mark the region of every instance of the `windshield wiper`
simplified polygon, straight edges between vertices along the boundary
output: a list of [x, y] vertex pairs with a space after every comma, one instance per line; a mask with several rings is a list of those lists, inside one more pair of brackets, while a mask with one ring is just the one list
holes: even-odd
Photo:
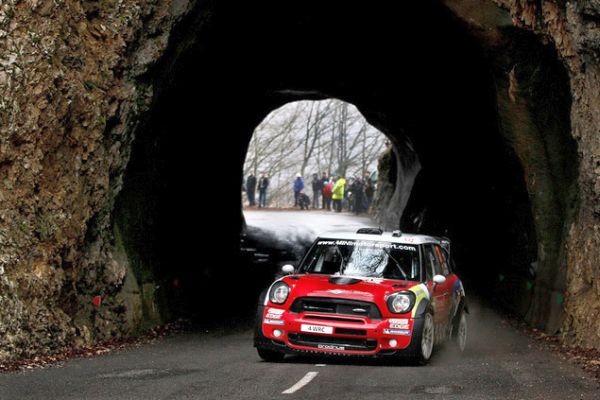
[[391, 254], [386, 248], [383, 248], [384, 252], [385, 251], [389, 258], [391, 258], [394, 262], [402, 274], [404, 278], [404, 280], [408, 280], [408, 276], [407, 275], [402, 268], [399, 263]]

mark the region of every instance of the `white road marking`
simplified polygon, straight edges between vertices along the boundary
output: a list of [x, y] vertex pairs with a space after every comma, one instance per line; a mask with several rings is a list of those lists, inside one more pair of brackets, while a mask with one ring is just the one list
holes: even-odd
[[315, 366], [320, 367], [324, 367], [327, 365], [325, 364], [315, 364]]
[[282, 394], [290, 394], [294, 393], [299, 390], [306, 385], [313, 379], [318, 375], [318, 372], [312, 371], [310, 372], [309, 372], [301, 379], [294, 385], [288, 389], [282, 392]]

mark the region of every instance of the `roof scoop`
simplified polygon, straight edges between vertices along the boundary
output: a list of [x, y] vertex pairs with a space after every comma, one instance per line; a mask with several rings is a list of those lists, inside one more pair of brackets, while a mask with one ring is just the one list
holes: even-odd
[[358, 283], [362, 281], [363, 280], [355, 278], [349, 277], [337, 276], [333, 276], [329, 278], [329, 283], [339, 285], [350, 285]]

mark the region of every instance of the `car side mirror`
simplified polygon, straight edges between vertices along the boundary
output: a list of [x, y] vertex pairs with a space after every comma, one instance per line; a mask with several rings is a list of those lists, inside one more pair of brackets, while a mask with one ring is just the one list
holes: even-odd
[[446, 277], [438, 274], [433, 277], [433, 282], [436, 284], [442, 284], [446, 282]]
[[281, 269], [284, 274], [291, 274], [293, 273], [295, 269], [294, 266], [290, 264], [287, 264], [283, 266], [282, 269]]

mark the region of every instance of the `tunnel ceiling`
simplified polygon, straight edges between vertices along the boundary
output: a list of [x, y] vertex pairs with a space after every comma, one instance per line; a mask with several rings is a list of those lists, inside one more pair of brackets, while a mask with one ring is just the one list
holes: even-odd
[[[385, 226], [447, 234], [454, 239], [456, 255], [472, 288], [505, 298], [507, 304], [534, 324], [589, 344], [599, 345], [585, 321], [586, 307], [600, 308], [594, 289], [592, 254], [598, 254], [596, 187], [593, 129], [597, 92], [589, 77], [599, 76], [593, 38], [584, 28], [578, 42], [566, 25], [594, 26], [595, 7], [548, 2], [499, 6], [467, 0], [426, 1], [392, 5], [382, 1], [359, 4], [314, 1], [286, 2], [158, 1], [154, 7], [136, 7], [135, 0], [125, 0], [118, 20], [104, 3], [67, 11], [81, 18], [80, 35], [66, 35], [68, 24], [56, 23], [73, 56], [60, 55], [60, 65], [69, 65], [76, 77], [59, 75], [46, 83], [57, 86], [78, 82], [75, 99], [55, 91], [45, 106], [61, 115], [47, 125], [60, 127], [68, 140], [49, 135], [43, 145], [50, 155], [27, 167], [1, 160], [0, 173], [22, 177], [8, 201], [16, 202], [28, 194], [42, 203], [66, 187], [71, 194], [52, 198], [58, 208], [70, 210], [68, 219], [54, 218], [56, 208], [26, 204], [19, 208], [26, 221], [7, 230], [17, 244], [8, 264], [11, 278], [25, 273], [21, 283], [1, 283], [11, 295], [11, 309], [26, 304], [24, 315], [2, 316], [15, 337], [26, 338], [23, 321], [31, 315], [46, 315], [54, 329], [58, 344], [117, 335], [183, 314], [210, 319], [205, 303], [220, 295], [223, 281], [246, 272], [239, 254], [241, 168], [253, 129], [270, 111], [292, 100], [335, 97], [355, 104], [370, 122], [389, 137], [395, 148], [384, 163], [378, 217]], [[15, 134], [8, 145], [26, 149], [35, 161], [35, 145]], [[50, 300], [32, 305], [21, 298], [24, 288]], [[95, 309], [89, 301], [100, 293], [104, 300], [102, 309]], [[240, 289], [239, 296], [249, 303], [254, 289]], [[588, 238], [582, 252], [574, 251], [578, 239]], [[220, 217], [217, 221], [207, 220], [206, 213]], [[25, 248], [37, 249], [25, 257]], [[28, 352], [41, 348], [31, 343]]]

